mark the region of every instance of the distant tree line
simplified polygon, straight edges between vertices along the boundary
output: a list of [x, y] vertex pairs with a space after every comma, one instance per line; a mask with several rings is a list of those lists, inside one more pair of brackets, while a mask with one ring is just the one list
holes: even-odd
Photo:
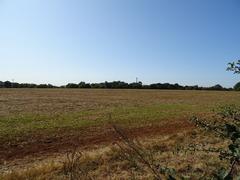
[[78, 84], [74, 83], [70, 83], [66, 85], [62, 86], [56, 86], [49, 84], [39, 84], [19, 83], [7, 81], [4, 82], [0, 81], [0, 88], [95, 88], [116, 89], [154, 89], [175, 90], [214, 90], [223, 91], [236, 90], [240, 90], [240, 82], [235, 85], [234, 88], [225, 88], [218, 84], [214, 86], [210, 87], [201, 87], [197, 85], [193, 86], [183, 86], [176, 83], [177, 84], [163, 83], [158, 83], [147, 85], [143, 85], [142, 82], [138, 82], [128, 83], [122, 81], [118, 81], [97, 83], [89, 83], [81, 82]]
[[0, 88], [57, 88], [57, 86], [54, 86], [50, 84], [38, 84], [40, 85], [29, 83], [19, 83], [7, 81], [4, 82], [0, 81]]

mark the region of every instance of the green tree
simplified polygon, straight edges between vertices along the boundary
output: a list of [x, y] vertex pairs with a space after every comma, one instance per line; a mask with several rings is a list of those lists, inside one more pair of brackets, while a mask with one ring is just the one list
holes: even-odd
[[[228, 64], [228, 68], [227, 69], [228, 71], [232, 71], [236, 74], [240, 74], [240, 60], [235, 61], [237, 62], [232, 62]], [[240, 82], [239, 82], [234, 86], [234, 90], [240, 91]]]
[[[236, 179], [240, 179], [239, 166], [240, 168], [240, 107], [239, 107], [235, 105], [230, 105], [228, 106], [224, 106], [219, 108], [215, 117], [214, 121], [210, 121], [194, 117], [191, 119], [197, 126], [198, 127], [210, 132], [227, 140], [228, 140], [229, 144], [228, 145], [228, 149], [225, 151], [221, 149], [215, 149], [214, 151], [219, 153], [221, 159], [226, 159], [230, 160], [230, 169], [226, 171], [224, 170], [216, 174], [217, 178], [217, 179], [230, 180]], [[238, 62], [228, 63], [229, 67], [227, 69], [228, 71], [232, 71], [236, 74], [240, 74], [240, 60], [236, 61]], [[240, 81], [239, 83], [235, 85], [234, 89], [240, 87]], [[211, 152], [210, 150], [209, 148], [209, 152]]]
[[240, 60], [236, 60], [238, 61], [230, 63], [229, 62], [227, 70], [230, 71], [232, 71], [236, 74], [240, 74]]
[[70, 83], [66, 85], [66, 88], [78, 88], [79, 87], [78, 84], [72, 83]]
[[234, 90], [239, 91], [240, 91], [240, 82], [239, 82], [234, 86]]

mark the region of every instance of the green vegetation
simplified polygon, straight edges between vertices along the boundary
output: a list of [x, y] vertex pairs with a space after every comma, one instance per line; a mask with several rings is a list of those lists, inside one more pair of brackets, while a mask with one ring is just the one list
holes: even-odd
[[[149, 124], [167, 121], [181, 120], [186, 119], [193, 114], [210, 113], [212, 108], [217, 104], [223, 104], [226, 100], [230, 103], [240, 103], [234, 97], [239, 95], [232, 92], [223, 93], [219, 92], [214, 92], [174, 91], [139, 91], [129, 90], [123, 91], [117, 90], [113, 91], [95, 90], [66, 90], [59, 89], [55, 90], [30, 90], [27, 92], [24, 90], [15, 90], [9, 91], [6, 95], [3, 90], [2, 97], [0, 105], [5, 108], [0, 115], [0, 135], [2, 139], [8, 137], [23, 135], [36, 132], [47, 133], [63, 128], [74, 129], [95, 126], [103, 126], [109, 123], [115, 123], [130, 126], [143, 126]], [[111, 122], [109, 122], [109, 115], [111, 115]], [[19, 105], [15, 104], [17, 98]], [[65, 102], [62, 101], [63, 97]]]
[[229, 65], [227, 69], [228, 71], [232, 71], [236, 74], [240, 74], [240, 60], [236, 60], [238, 61], [227, 64]]
[[[209, 133], [199, 132], [188, 120], [193, 114], [201, 118], [210, 119], [214, 113], [212, 109], [219, 105], [232, 104], [240, 105], [240, 93], [233, 91], [210, 91], [134, 90], [80, 89], [0, 89], [0, 100], [0, 172], [4, 172], [9, 168], [14, 172], [1, 175], [0, 179], [33, 179], [38, 176], [42, 179], [68, 179], [77, 176], [81, 179], [102, 178], [108, 178], [117, 179], [121, 176], [127, 179], [133, 177], [146, 179], [157, 178], [151, 173], [160, 167], [164, 178], [170, 171], [175, 174], [174, 177], [191, 177], [196, 178], [218, 174], [217, 170], [221, 168], [227, 170], [229, 161], [225, 160], [222, 165], [217, 153], [199, 152], [192, 153], [187, 147], [192, 144], [209, 143], [215, 148], [226, 148], [229, 142], [213, 136]], [[141, 147], [148, 160], [154, 159], [153, 164], [144, 164], [136, 153], [120, 142], [112, 127], [112, 123], [122, 127], [130, 138], [140, 137]], [[53, 161], [43, 165], [36, 166], [30, 163], [27, 170], [17, 169], [9, 163], [17, 163], [17, 159], [28, 159], [32, 162], [31, 156], [40, 157], [47, 155], [46, 160], [55, 153], [61, 153], [60, 159], [54, 157]], [[68, 159], [61, 164], [65, 152], [76, 148], [81, 147], [81, 155], [72, 159], [76, 165]], [[125, 158], [126, 151], [130, 160]], [[121, 144], [111, 145], [116, 141]], [[152, 135], [152, 139], [144, 138]], [[102, 147], [109, 150], [101, 150]], [[202, 169], [208, 169], [204, 173]]]
[[[180, 85], [177, 83], [173, 84], [167, 83], [158, 83], [147, 85], [141, 83], [143, 82], [138, 82], [128, 83], [121, 81], [116, 81], [110, 82], [104, 81], [106, 82], [98, 83], [90, 83], [80, 82], [79, 84], [73, 83], [69, 83], [66, 85], [59, 86], [62, 88], [74, 88], [74, 89], [78, 88], [82, 88], [103, 89], [156, 89], [177, 90], [209, 90], [224, 91], [228, 91], [233, 89], [231, 88], [225, 88], [218, 84], [210, 87], [199, 87], [198, 85], [190, 86], [184, 86]], [[7, 81], [4, 82], [0, 81], [0, 88], [59, 88], [58, 86], [54, 86], [50, 84], [44, 84], [36, 85], [38, 84], [19, 83]]]
[[217, 177], [221, 179], [228, 180], [236, 178], [238, 179], [240, 176], [240, 172], [239, 174], [238, 170], [240, 163], [240, 123], [239, 125], [240, 117], [240, 107], [238, 107], [234, 105], [228, 105], [230, 106], [226, 106], [220, 107], [217, 111], [216, 116], [212, 121], [210, 120], [203, 120], [196, 117], [192, 118], [192, 121], [199, 127], [214, 134], [215, 136], [219, 136], [220, 137], [224, 140], [225, 139], [228, 143], [227, 147], [226, 149], [220, 148], [216, 148], [213, 150], [214, 146], [205, 150], [208, 152], [213, 152], [218, 153], [221, 160], [225, 159], [229, 161], [229, 169], [219, 169], [219, 174], [218, 172]]
[[239, 82], [234, 86], [234, 90], [239, 91], [240, 91], [240, 82]]

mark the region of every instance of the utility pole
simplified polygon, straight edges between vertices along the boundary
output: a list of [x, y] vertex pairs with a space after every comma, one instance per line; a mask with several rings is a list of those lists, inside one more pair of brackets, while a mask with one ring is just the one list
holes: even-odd
[[14, 86], [14, 80], [13, 78], [11, 83], [12, 89]]

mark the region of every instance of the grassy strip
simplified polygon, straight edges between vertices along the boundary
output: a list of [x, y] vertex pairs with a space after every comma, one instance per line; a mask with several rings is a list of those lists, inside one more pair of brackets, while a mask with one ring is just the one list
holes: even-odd
[[24, 114], [5, 117], [0, 118], [0, 138], [12, 138], [22, 136], [26, 134], [37, 132], [42, 132], [49, 133], [58, 129], [64, 128], [68, 128], [72, 129], [106, 125], [108, 123], [115, 123], [130, 126], [134, 126], [145, 125], [151, 123], [158, 123], [164, 120], [185, 118], [189, 116], [194, 113], [200, 113], [202, 109], [198, 109], [193, 106], [189, 105], [171, 104], [161, 104], [157, 105], [146, 106], [136, 107], [126, 107], [116, 108], [116, 107], [103, 110], [94, 110], [68, 113], [47, 115], [39, 114]]

